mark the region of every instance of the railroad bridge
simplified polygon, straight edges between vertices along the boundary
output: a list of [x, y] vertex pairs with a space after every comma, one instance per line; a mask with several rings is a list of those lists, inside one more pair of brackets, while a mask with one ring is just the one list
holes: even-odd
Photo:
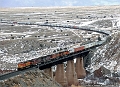
[[[86, 51], [82, 51], [74, 54], [74, 53], [68, 56], [62, 58], [62, 57], [57, 60], [55, 60], [49, 63], [43, 64], [45, 65], [40, 65], [39, 67], [40, 69], [44, 69], [44, 71], [48, 74], [49, 74], [49, 76], [53, 78], [64, 87], [71, 86], [72, 84], [77, 85], [79, 84], [77, 79], [81, 79], [85, 77], [86, 76], [86, 72], [84, 66], [84, 65], [86, 61], [84, 60], [89, 59], [90, 61], [90, 58], [85, 57], [88, 55], [89, 55], [90, 50], [84, 50]], [[53, 75], [53, 72], [51, 66], [55, 66], [53, 65], [57, 65], [56, 68], [56, 72], [54, 74], [56, 75]], [[65, 67], [64, 62], [67, 61], [67, 65], [65, 70]], [[74, 63], [74, 59], [76, 58], [76, 63]], [[45, 69], [43, 68], [47, 68]]]
[[[64, 87], [71, 86], [72, 84], [76, 85], [80, 84], [78, 83], [78, 79], [84, 78], [86, 76], [86, 72], [84, 67], [88, 65], [89, 64], [90, 64], [91, 49], [93, 49], [99, 46], [104, 44], [110, 40], [110, 36], [108, 32], [100, 30], [91, 29], [83, 28], [76, 26], [63, 25], [47, 24], [32, 24], [35, 25], [44, 26], [53, 27], [57, 27], [77, 29], [85, 30], [90, 31], [101, 33], [106, 35], [105, 39], [103, 40], [98, 41], [94, 42], [91, 42], [87, 44], [84, 44], [85, 47], [86, 45], [86, 49], [80, 50], [76, 52], [73, 52], [68, 55], [59, 57], [60, 58], [56, 58], [51, 61], [47, 61], [43, 63], [37, 64], [38, 65], [30, 68], [24, 69], [26, 70], [12, 72], [4, 75], [0, 76], [0, 80], [3, 80], [19, 74], [30, 70], [34, 70], [34, 69], [38, 68], [45, 71], [47, 73], [59, 83]], [[50, 67], [54, 66], [54, 65], [58, 66], [56, 67], [56, 71], [54, 77], [53, 76], [52, 68]], [[67, 66], [65, 69], [64, 62], [65, 62], [67, 61]], [[75, 59], [76, 57], [76, 64], [74, 64], [74, 60], [72, 59]]]
[[[88, 45], [91, 45], [88, 48], [81, 51], [75, 52], [70, 54], [70, 55], [58, 58], [57, 59], [52, 61], [52, 62], [50, 61], [49, 63], [45, 63], [45, 64], [39, 66], [40, 69], [44, 69], [44, 71], [47, 73], [59, 83], [64, 87], [71, 86], [72, 84], [76, 85], [80, 84], [78, 83], [78, 79], [81, 79], [85, 77], [86, 76], [86, 72], [85, 67], [89, 65], [91, 62], [91, 57], [92, 55], [91, 50], [99, 46], [104, 44], [110, 40], [110, 37], [106, 37], [105, 41], [102, 41], [100, 40], [96, 42], [89, 43]], [[46, 24], [40, 24], [38, 25], [42, 26], [57, 27], [77, 29], [85, 30], [90, 31], [101, 33], [106, 35], [109, 36], [109, 33], [105, 31], [98, 30], [92, 29], [81, 28], [77, 26], [72, 26], [62, 25]], [[56, 72], [55, 71], [55, 76], [53, 77], [53, 74], [51, 66], [55, 66], [53, 65], [57, 65]], [[66, 69], [65, 69], [63, 61], [64, 62], [67, 61], [67, 65]], [[74, 59], [76, 59], [76, 63], [74, 65]], [[98, 44], [93, 44], [96, 43]], [[45, 69], [43, 68], [47, 68]]]

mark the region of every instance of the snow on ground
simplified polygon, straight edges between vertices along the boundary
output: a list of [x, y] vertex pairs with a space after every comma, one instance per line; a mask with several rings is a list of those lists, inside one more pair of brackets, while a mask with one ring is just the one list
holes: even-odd
[[117, 23], [117, 26], [120, 27], [120, 18]]
[[[82, 27], [85, 26], [93, 28], [98, 28], [99, 25], [100, 29], [107, 30], [112, 30], [112, 23], [111, 25], [113, 19], [116, 21], [114, 18], [112, 18], [110, 20], [110, 15], [112, 15], [114, 17], [116, 16], [115, 12], [117, 11], [115, 10], [116, 8], [113, 9], [114, 12], [108, 8], [103, 8], [104, 12], [102, 14], [102, 10], [98, 10], [97, 8], [97, 11], [91, 10], [89, 11], [85, 9], [83, 11], [80, 9], [73, 9], [71, 8], [66, 12], [64, 8], [64, 15], [61, 10], [54, 10], [49, 12], [48, 10], [46, 11], [43, 10], [36, 12], [29, 10], [32, 12], [23, 11], [24, 9], [22, 10], [23, 12], [24, 13], [20, 12], [19, 13], [13, 12], [13, 14], [9, 12], [5, 13], [4, 11], [3, 14], [4, 17], [1, 17], [1, 19], [6, 19], [7, 16], [9, 20], [15, 19], [15, 21], [17, 21], [21, 23], [25, 21], [25, 22], [44, 23], [48, 20], [48, 22], [56, 22], [59, 24], [61, 23], [74, 25], [78, 25]], [[118, 62], [119, 61], [118, 57], [119, 59], [117, 52], [119, 52], [119, 45], [120, 41], [119, 40], [115, 46], [115, 43], [116, 39], [112, 39], [112, 41], [108, 44], [99, 48], [98, 49], [94, 56], [92, 60], [94, 61], [91, 66], [91, 67], [93, 71], [101, 66], [103, 66], [112, 71], [116, 70], [117, 71], [119, 70], [120, 66]], [[21, 42], [13, 44], [16, 46], [9, 46], [9, 51], [18, 46], [19, 43], [20, 49], [16, 49], [18, 53], [8, 54], [8, 50], [7, 47], [4, 47], [4, 50], [0, 50], [1, 63], [4, 63], [4, 67], [7, 68], [5, 65], [8, 63], [15, 63], [15, 64], [21, 61], [24, 61], [41, 56], [51, 53], [52, 53], [52, 51], [45, 48], [43, 49], [45, 50], [37, 49], [36, 47], [37, 51], [29, 49], [28, 49], [31, 45], [26, 42], [23, 42], [28, 44], [28, 48], [26, 45], [25, 51], [29, 51], [26, 53], [19, 53], [24, 51], [19, 51], [20, 50], [25, 47], [26, 44], [24, 44]], [[41, 32], [46, 33], [42, 31], [40, 26], [29, 26], [31, 27], [27, 27], [27, 29], [28, 31], [23, 32], [25, 33], [15, 33], [17, 32], [5, 33], [9, 31], [5, 31], [1, 30], [1, 32], [8, 34], [13, 34], [13, 35], [17, 34], [21, 35], [25, 35], [26, 38], [31, 37], [31, 34], [38, 33], [38, 31]], [[80, 31], [82, 32], [80, 32], [73, 30], [71, 30], [73, 34], [81, 38], [92, 38], [90, 34], [82, 34], [87, 32]], [[59, 29], [46, 27], [42, 30], [45, 30], [45, 28], [47, 28], [49, 30], [54, 30], [60, 32], [61, 28]], [[120, 26], [120, 21], [118, 17], [117, 20], [117, 22], [115, 26]], [[37, 31], [29, 31], [29, 28], [36, 30]], [[11, 17], [9, 18], [6, 14], [10, 15]], [[20, 26], [16, 24], [15, 26], [17, 27]], [[64, 38], [68, 38], [65, 36], [61, 37]], [[53, 36], [51, 36], [47, 38], [49, 39]], [[92, 33], [92, 34], [97, 35], [96, 33]], [[69, 31], [69, 29], [66, 29], [66, 31]], [[57, 37], [55, 35], [53, 39]], [[44, 40], [40, 38], [39, 38], [39, 40]], [[72, 41], [71, 38], [69, 41], [73, 42]], [[34, 39], [33, 41], [32, 44], [34, 44], [33, 42], [35, 42]], [[108, 23], [109, 21], [110, 25], [106, 23]], [[101, 23], [100, 25], [97, 23]], [[94, 24], [94, 26], [92, 25], [90, 24]], [[22, 28], [18, 29], [21, 30]], [[59, 42], [62, 41], [61, 39]], [[0, 40], [2, 40], [1, 37]], [[35, 44], [35, 45], [39, 45], [37, 44]], [[112, 43], [113, 45], [113, 46], [111, 45]], [[51, 46], [50, 49], [52, 49]], [[119, 13], [118, 10], [117, 12]], [[38, 17], [36, 16], [39, 15]], [[22, 32], [24, 31], [19, 31]], [[116, 14], [118, 15], [120, 14]], [[2, 35], [1, 33], [0, 35]], [[60, 37], [59, 35], [58, 37]], [[117, 64], [117, 68], [116, 66]], [[105, 13], [107, 14], [104, 14]], [[41, 18], [43, 19], [40, 19]], [[12, 28], [11, 29], [12, 31]], [[54, 51], [54, 48], [53, 49]], [[116, 49], [118, 50], [115, 50]]]
[[120, 67], [116, 67], [120, 65], [119, 63], [120, 61], [119, 62], [120, 52], [120, 43], [119, 45], [120, 39], [119, 40], [120, 33], [117, 34], [112, 34], [112, 37], [113, 35], [111, 42], [110, 40], [110, 44], [109, 42], [108, 44], [103, 46], [99, 48], [98, 49], [95, 53], [92, 60], [93, 60], [93, 62], [91, 66], [91, 67], [93, 70], [94, 71], [102, 66], [103, 66], [108, 69], [112, 71], [110, 72], [118, 71], [119, 69], [118, 68]]
[[99, 20], [93, 20], [91, 21], [83, 22], [79, 25], [80, 27], [84, 26], [88, 26], [88, 25], [93, 23]]
[[[16, 63], [24, 61], [29, 60], [40, 57], [40, 56], [44, 56], [50, 54], [54, 53], [53, 52], [56, 48], [57, 47], [53, 48], [47, 49], [49, 48], [45, 49], [36, 51], [31, 51], [27, 53], [23, 53], [15, 54], [16, 55], [8, 54], [10, 55], [7, 54], [1, 57], [2, 60], [0, 60], [7, 63], [11, 63], [16, 64]], [[91, 34], [87, 34], [83, 36], [82, 37], [82, 32], [78, 33], [77, 31], [73, 30], [66, 29], [68, 30], [66, 31], [72, 31], [75, 35], [79, 37], [89, 38], [93, 35]], [[30, 32], [16, 33], [4, 33], [7, 34], [14, 34], [12, 35], [16, 34], [23, 35], [27, 35], [29, 38], [30, 35], [28, 34], [32, 34], [37, 32], [38, 31], [34, 32]], [[84, 22], [79, 26], [86, 26], [97, 21], [98, 20], [93, 20], [95, 21], [90, 21]], [[21, 48], [24, 48], [24, 46], [25, 45], [21, 44]], [[57, 38], [56, 35], [53, 37], [52, 38]], [[52, 37], [48, 38], [50, 39]], [[61, 37], [59, 38], [64, 38], [62, 37]], [[7, 50], [5, 47], [6, 51], [7, 51]], [[64, 37], [66, 37], [65, 35]], [[100, 53], [102, 53], [101, 51]]]

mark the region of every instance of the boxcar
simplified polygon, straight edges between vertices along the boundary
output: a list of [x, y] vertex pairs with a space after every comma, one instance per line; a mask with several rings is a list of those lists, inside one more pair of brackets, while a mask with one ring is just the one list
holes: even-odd
[[41, 62], [41, 58], [36, 58], [31, 60], [32, 64], [32, 66], [36, 65]]
[[80, 46], [82, 47], [74, 48], [75, 52], [81, 51], [84, 50], [84, 46]]
[[69, 51], [65, 51], [64, 53], [63, 51], [63, 55], [68, 55], [69, 53]]

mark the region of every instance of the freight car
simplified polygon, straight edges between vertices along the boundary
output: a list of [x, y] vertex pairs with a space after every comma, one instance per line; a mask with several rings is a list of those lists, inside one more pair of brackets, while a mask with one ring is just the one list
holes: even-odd
[[53, 54], [41, 57], [30, 60], [23, 62], [18, 63], [18, 70], [22, 70], [28, 68], [32, 66], [35, 66], [39, 64], [42, 64], [48, 61], [51, 61], [57, 58], [68, 55], [71, 53], [77, 52], [83, 50], [84, 48], [84, 46], [81, 46], [79, 47], [66, 49], [66, 47], [64, 51], [62, 50], [63, 51], [58, 51]]
[[[101, 30], [87, 28], [85, 27], [86, 28], [82, 27], [69, 25], [65, 25], [55, 24], [47, 24], [49, 23], [45, 24], [38, 24], [34, 23], [36, 24], [31, 23], [19, 22], [16, 23], [20, 24], [24, 25], [22, 24], [27, 25], [35, 25], [44, 26], [55, 27], [68, 28], [77, 29], [91, 31], [100, 33], [104, 34], [108, 36], [109, 37], [105, 38], [105, 40], [98, 41], [87, 44], [81, 46], [79, 45], [78, 47], [78, 45], [75, 47], [70, 47], [69, 49], [62, 51], [57, 51], [56, 53], [52, 54], [42, 57], [41, 57], [34, 59], [23, 62], [18, 63], [18, 70], [21, 70], [29, 67], [34, 66], [41, 63], [45, 63], [47, 61], [51, 61], [52, 59], [59, 58], [59, 57], [68, 55], [72, 53], [77, 52], [88, 49], [89, 48], [96, 46], [101, 45], [109, 41], [110, 41], [111, 37], [109, 36], [110, 34], [110, 32], [108, 32]], [[4, 23], [8, 23], [10, 22], [6, 22]]]
[[107, 41], [109, 37], [106, 37], [105, 40], [97, 41], [93, 42], [80, 46], [80, 44], [75, 45], [71, 47], [65, 48], [64, 47], [61, 51], [60, 49], [58, 50], [54, 50], [56, 51], [52, 54], [37, 58], [23, 62], [18, 63], [18, 70], [20, 70], [28, 68], [32, 66], [37, 66], [35, 65], [46, 63], [44, 62], [52, 61], [57, 58], [68, 55], [72, 53], [75, 53], [80, 51], [85, 50], [92, 47], [96, 46], [101, 45]]

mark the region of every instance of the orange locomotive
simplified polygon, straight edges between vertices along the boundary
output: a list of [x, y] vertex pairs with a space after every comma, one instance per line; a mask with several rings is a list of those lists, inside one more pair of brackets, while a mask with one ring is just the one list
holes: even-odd
[[24, 69], [26, 66], [24, 62], [20, 62], [19, 64], [18, 62], [18, 70]]
[[18, 63], [18, 70], [24, 69], [30, 67], [32, 62], [30, 61], [24, 61], [26, 62], [22, 62]]
[[30, 60], [23, 62], [18, 63], [18, 70], [20, 70], [31, 67], [32, 66], [34, 66], [38, 64], [43, 63], [52, 59], [58, 58], [64, 56], [71, 54], [69, 53], [78, 52], [83, 50], [86, 48], [83, 46], [79, 46], [81, 47], [71, 48], [68, 50], [60, 52], [60, 50], [58, 53], [54, 53], [54, 54], [41, 57]]
[[57, 53], [51, 55], [51, 59], [57, 58], [63, 56], [70, 54], [69, 53], [69, 51], [66, 51]]

